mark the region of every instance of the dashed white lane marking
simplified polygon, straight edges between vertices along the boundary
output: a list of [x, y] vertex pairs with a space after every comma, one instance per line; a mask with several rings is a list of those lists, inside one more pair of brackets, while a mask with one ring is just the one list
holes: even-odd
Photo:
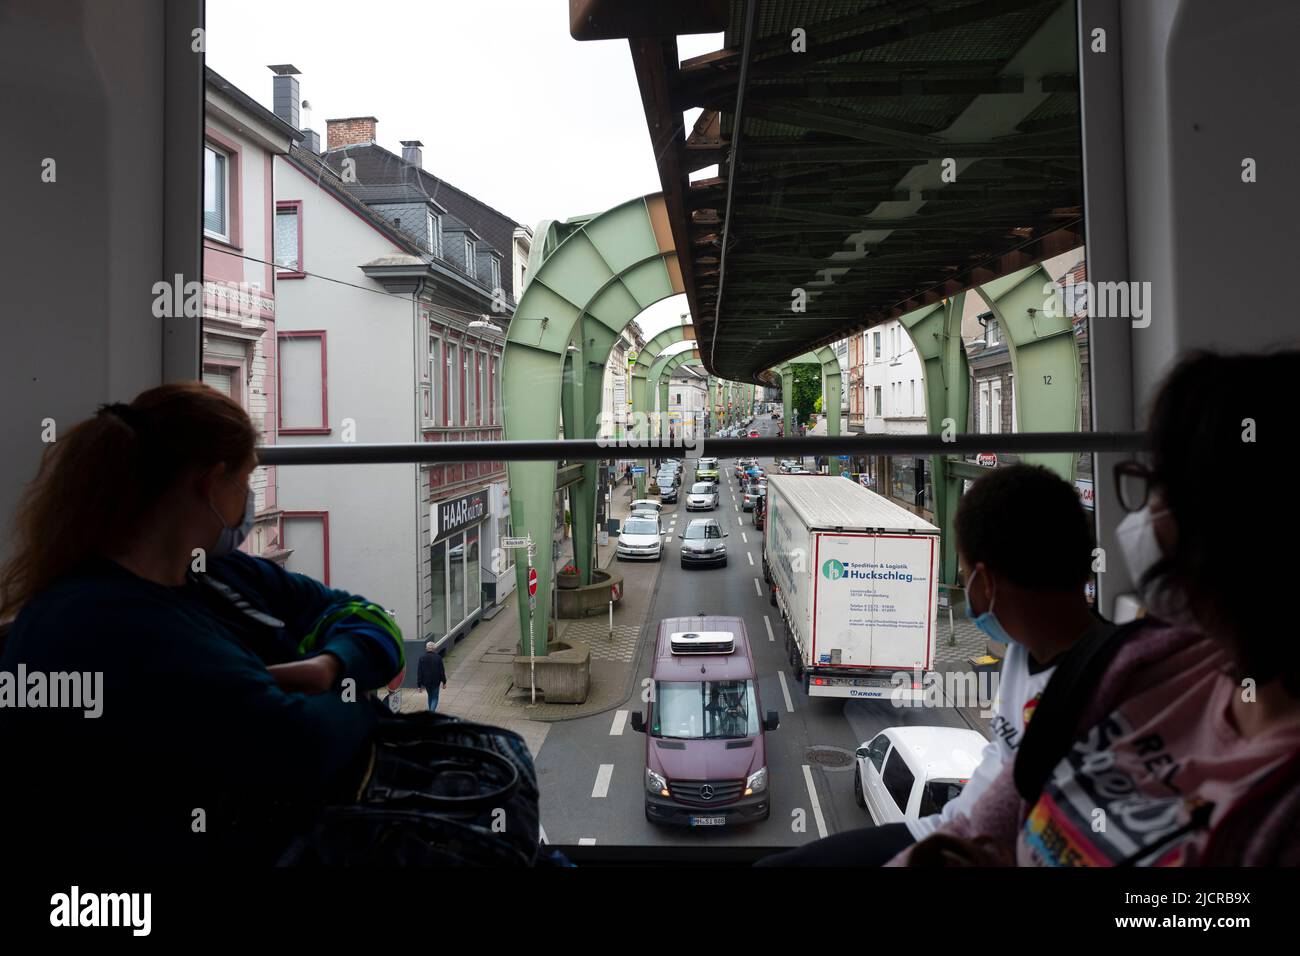
[[747, 544], [748, 542], [747, 535], [742, 530], [742, 542]]
[[610, 735], [622, 735], [629, 713], [627, 710], [617, 710], [614, 717], [610, 732]]
[[778, 671], [778, 675], [780, 682], [782, 691], [786, 704], [788, 712], [793, 713], [794, 709], [792, 700], [787, 682], [783, 671]]
[[596, 838], [580, 838], [577, 845], [584, 846], [596, 845], [597, 841]]
[[803, 773], [812, 804], [815, 820], [820, 838], [825, 838], [828, 834], [809, 765], [803, 765]]
[[592, 799], [608, 797], [607, 796], [614, 766], [613, 764], [601, 764], [599, 768], [592, 794]]
[[764, 615], [764, 621], [768, 636], [768, 641], [773, 642], [774, 640], [774, 635], [770, 619], [767, 615]]
[[751, 553], [747, 552], [747, 556], [750, 566], [754, 566], [754, 561]]
[[756, 593], [759, 597], [762, 597], [762, 592], [758, 578], [753, 579], [754, 582]]

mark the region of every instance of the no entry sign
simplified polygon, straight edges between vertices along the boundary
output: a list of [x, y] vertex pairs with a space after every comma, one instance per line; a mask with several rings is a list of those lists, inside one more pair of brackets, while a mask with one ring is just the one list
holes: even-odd
[[528, 575], [528, 591], [530, 596], [534, 596], [536, 594], [538, 586], [538, 576], [535, 568], [529, 568]]

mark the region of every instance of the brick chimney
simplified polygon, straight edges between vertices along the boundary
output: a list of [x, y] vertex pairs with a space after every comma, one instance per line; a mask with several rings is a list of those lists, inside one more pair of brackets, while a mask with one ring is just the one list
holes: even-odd
[[331, 150], [346, 146], [370, 143], [376, 140], [377, 117], [369, 116], [327, 120], [327, 149]]

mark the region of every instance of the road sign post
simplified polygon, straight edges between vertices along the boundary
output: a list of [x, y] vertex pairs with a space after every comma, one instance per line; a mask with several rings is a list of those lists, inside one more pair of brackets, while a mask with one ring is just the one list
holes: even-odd
[[533, 552], [531, 547], [528, 552], [528, 581], [529, 603], [530, 675], [530, 703], [536, 705], [535, 656], [535, 597], [538, 586], [538, 578], [537, 573], [532, 563]]

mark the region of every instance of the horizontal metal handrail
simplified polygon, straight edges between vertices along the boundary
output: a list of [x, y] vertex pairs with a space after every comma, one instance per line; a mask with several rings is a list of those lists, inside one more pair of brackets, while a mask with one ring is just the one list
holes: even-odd
[[441, 463], [492, 461], [566, 461], [699, 456], [700, 452], [714, 457], [880, 455], [918, 456], [944, 454], [1081, 452], [1085, 453], [1129, 453], [1145, 449], [1148, 440], [1144, 432], [1049, 432], [1041, 433], [957, 434], [949, 441], [938, 435], [862, 435], [705, 439], [696, 446], [648, 441], [634, 445], [627, 441], [583, 440], [452, 442], [425, 442], [378, 444], [349, 443], [259, 446], [257, 454], [262, 465]]

